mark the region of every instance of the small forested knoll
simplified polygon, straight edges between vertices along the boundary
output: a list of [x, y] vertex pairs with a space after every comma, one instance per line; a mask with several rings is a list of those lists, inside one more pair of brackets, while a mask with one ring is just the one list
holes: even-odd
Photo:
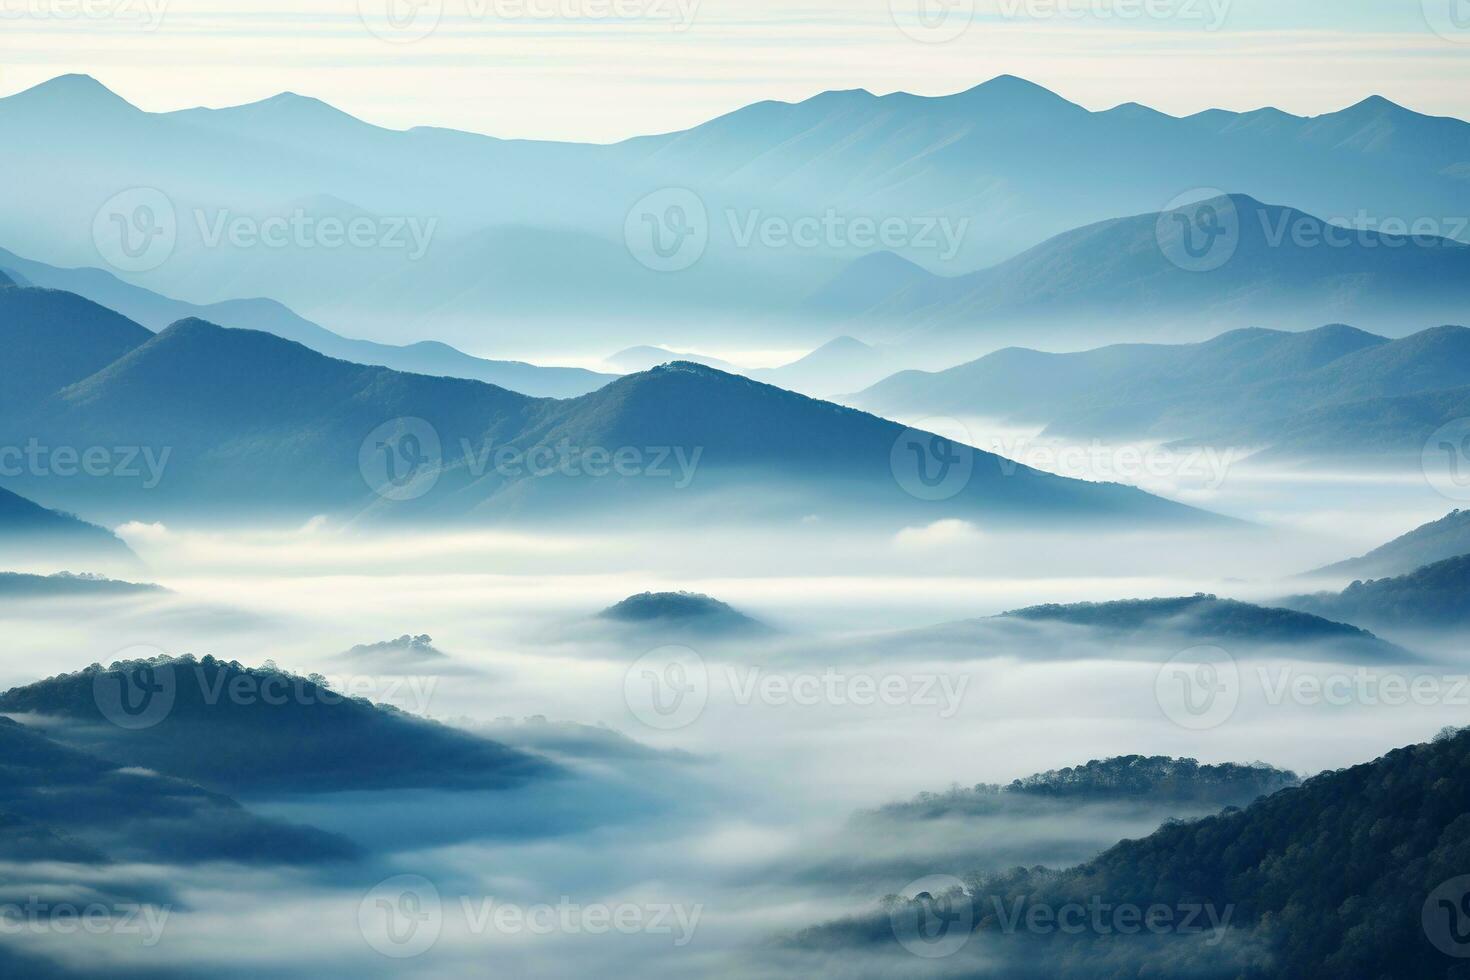
[[34, 715], [47, 721], [46, 735], [124, 766], [140, 766], [230, 793], [324, 792], [377, 789], [496, 789], [550, 774], [556, 768], [538, 758], [465, 731], [334, 691], [322, 676], [300, 677], [268, 665], [255, 669], [213, 658], [163, 657], [95, 666], [0, 694], [0, 711]]

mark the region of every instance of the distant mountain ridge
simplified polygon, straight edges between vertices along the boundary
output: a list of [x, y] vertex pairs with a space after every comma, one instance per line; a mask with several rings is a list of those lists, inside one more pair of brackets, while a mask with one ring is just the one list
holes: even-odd
[[[414, 375], [336, 361], [274, 336], [187, 320], [174, 325], [94, 374], [13, 418], [0, 418], [0, 432], [19, 430], [78, 445], [167, 445], [173, 450], [164, 480], [144, 495], [115, 480], [103, 496], [86, 483], [55, 484], [96, 506], [140, 508], [145, 515], [198, 506], [282, 507], [288, 512], [371, 512], [423, 518], [592, 512], [617, 505], [701, 510], [776, 506], [784, 512], [869, 514], [934, 510], [902, 487], [893, 454], [904, 429], [894, 423], [696, 365], [677, 363], [621, 379], [577, 400], [534, 399], [479, 382]], [[1123, 486], [1068, 481], [959, 446], [949, 465], [968, 477], [939, 508], [1098, 518], [1108, 515], [1164, 520], [1198, 520], [1205, 515]], [[364, 440], [385, 423], [426, 427], [440, 448], [438, 457], [414, 460], [434, 485], [408, 501], [376, 496], [367, 476], [373, 457]], [[637, 454], [643, 465], [635, 474], [611, 467], [618, 450]], [[549, 452], [553, 469], [537, 478], [527, 463], [544, 466]], [[587, 466], [602, 466], [602, 478], [586, 478]], [[602, 464], [586, 453], [603, 450]]]
[[[1470, 328], [1441, 326], [1394, 341], [1340, 324], [1297, 333], [1259, 329], [1236, 330], [1195, 345], [1126, 344], [1060, 355], [1013, 347], [939, 373], [901, 372], [848, 399], [857, 406], [889, 415], [997, 416], [1010, 421], [1044, 425], [1047, 437], [1154, 440], [1271, 449], [1284, 454], [1419, 452], [1430, 431], [1452, 419], [1470, 384]], [[1388, 405], [1404, 406], [1400, 411], [1373, 412]]]
[[1321, 568], [1309, 574], [1325, 576], [1372, 577], [1390, 577], [1404, 574], [1434, 563], [1470, 553], [1470, 510], [1455, 509], [1443, 518], [1423, 525], [1361, 556]]
[[[768, 339], [791, 332], [789, 317], [754, 322], [751, 313], [814, 315], [807, 301], [855, 260], [882, 248], [845, 240], [813, 250], [740, 246], [725, 214], [790, 221], [832, 210], [838, 217], [906, 216], [913, 223], [893, 251], [910, 264], [954, 278], [990, 267], [1063, 234], [1124, 215], [1156, 215], [1186, 187], [1212, 187], [1338, 221], [1392, 214], [1408, 221], [1459, 214], [1470, 151], [1470, 123], [1422, 115], [1378, 98], [1311, 119], [1271, 110], [1248, 113], [1211, 111], [1180, 119], [1134, 105], [1093, 113], [1022, 79], [1004, 76], [944, 97], [830, 91], [798, 103], [759, 102], [687, 130], [603, 146], [500, 139], [428, 127], [397, 132], [360, 121], [312, 99], [287, 93], [246, 107], [153, 114], [136, 109], [92, 79], [72, 76], [0, 100], [0, 123], [28, 155], [23, 161], [0, 147], [0, 161], [32, 167], [36, 185], [0, 222], [0, 236], [21, 251], [69, 266], [95, 263], [90, 231], [97, 207], [125, 187], [159, 187], [181, 213], [177, 253], [142, 279], [154, 288], [204, 302], [232, 295], [273, 295], [318, 321], [361, 324], [376, 336], [410, 339], [427, 333], [464, 346], [489, 328], [509, 339], [530, 320], [568, 337], [594, 312], [608, 325], [662, 326], [715, 310], [745, 322]], [[416, 261], [387, 249], [201, 249], [195, 213], [276, 214], [307, 201], [307, 213], [439, 219], [431, 248]], [[1208, 321], [1246, 314], [1256, 294], [1330, 301], [1312, 319], [1347, 318], [1377, 329], [1376, 274], [1315, 251], [1322, 267], [1305, 289], [1244, 258], [1221, 281], [1236, 281], [1247, 266], [1260, 276], [1233, 306], [1219, 290], [1206, 290]], [[709, 215], [710, 243], [698, 263], [677, 276], [653, 274], [627, 254], [624, 225], [637, 204], [663, 188], [688, 188]], [[997, 313], [1032, 299], [1046, 312], [1064, 313], [1071, 278], [1087, 278], [1088, 264], [1063, 265], [1050, 286], [1032, 254], [1009, 285], [993, 283], [988, 297], [944, 294], [931, 304], [904, 297], [885, 305], [855, 286], [830, 311], [842, 323], [862, 309], [955, 314], [904, 325], [949, 329], [975, 311]], [[952, 256], [920, 230], [938, 218], [965, 229]], [[686, 328], [706, 342], [726, 325], [707, 317]], [[883, 271], [886, 287], [900, 286], [912, 271], [895, 262]], [[1175, 306], [1135, 293], [1144, 310], [1173, 314]], [[831, 321], [812, 325], [802, 344], [833, 335]], [[78, 164], [99, 156], [111, 162], [104, 176]], [[1105, 267], [1119, 272], [1124, 255], [1103, 256]], [[1423, 310], [1419, 322], [1461, 320]], [[1379, 257], [1389, 279], [1396, 259]]]
[[[1238, 193], [1170, 210], [1112, 219], [1062, 233], [1007, 261], [966, 275], [908, 278], [894, 291], [857, 314], [860, 322], [896, 326], [904, 345], [963, 351], [1019, 340], [1073, 346], [1138, 336], [1142, 328], [1154, 339], [1192, 340], [1201, 335], [1264, 323], [1301, 328], [1332, 318], [1396, 332], [1404, 322], [1443, 323], [1470, 319], [1470, 245], [1431, 235], [1405, 236], [1336, 227], [1297, 208], [1268, 204]], [[1195, 268], [1177, 237], [1191, 234], [1203, 210], [1222, 215], [1215, 262], [1207, 251]]]
[[477, 380], [538, 397], [570, 397], [591, 391], [616, 377], [575, 368], [555, 368], [510, 361], [493, 361], [467, 355], [446, 344], [430, 341], [397, 346], [345, 338], [301, 317], [283, 305], [268, 299], [231, 300], [202, 306], [178, 301], [127, 283], [100, 269], [61, 269], [20, 257], [0, 248], [0, 276], [6, 268], [24, 272], [28, 284], [74, 293], [132, 318], [154, 332], [182, 319], [199, 318], [227, 327], [260, 330], [297, 342], [329, 357], [408, 372]]

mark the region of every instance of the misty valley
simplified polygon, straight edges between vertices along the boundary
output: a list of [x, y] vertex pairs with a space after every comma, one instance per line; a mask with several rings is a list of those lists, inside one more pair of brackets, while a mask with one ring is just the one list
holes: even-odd
[[[68, 20], [44, 2], [7, 19], [33, 55], [0, 37], [0, 152], [11, 187], [0, 212], [0, 976], [18, 978], [577, 977], [1418, 978], [1470, 977], [1470, 217], [1470, 104], [1394, 67], [1417, 56], [1458, 72], [1470, 30], [1426, 0], [1375, 65], [1350, 81], [1328, 72], [1309, 100], [1273, 74], [1284, 108], [1176, 108], [1217, 91], [1122, 74], [1139, 101], [1110, 100], [1079, 79], [1207, 31], [1232, 78], [1257, 71], [1243, 38], [1295, 45], [1336, 13], [1168, 3], [1139, 24], [1075, 3], [1067, 30], [1027, 5], [819, 4], [820, 13], [636, 3], [624, 13], [374, 2], [245, 14], [183, 0]], [[759, 80], [794, 44], [897, 56], [914, 86], [875, 88]], [[492, 91], [440, 98], [391, 78], [464, 83], [490, 64], [511, 91], [554, 86], [502, 139], [471, 130]], [[625, 79], [683, 59], [679, 103], [635, 117]], [[1034, 62], [1047, 85], [983, 69], [982, 32], [1071, 63]], [[590, 133], [615, 120], [630, 139], [542, 139], [575, 82]], [[168, 59], [218, 54], [222, 74], [193, 93]], [[242, 101], [278, 72], [301, 91]]]

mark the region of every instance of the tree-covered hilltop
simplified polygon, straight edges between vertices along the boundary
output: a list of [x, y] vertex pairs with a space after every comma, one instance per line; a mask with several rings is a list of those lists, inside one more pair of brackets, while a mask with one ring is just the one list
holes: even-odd
[[1455, 628], [1470, 625], [1470, 553], [1435, 563], [1398, 577], [1354, 582], [1341, 593], [1322, 593], [1289, 597], [1284, 603], [1295, 608], [1318, 615], [1366, 623], [1379, 628]]
[[767, 632], [769, 628], [724, 602], [704, 594], [680, 591], [659, 593], [647, 592], [626, 598], [599, 613], [600, 618], [633, 626], [675, 628], [714, 633], [754, 633]]
[[[1104, 978], [1171, 976], [1254, 978], [1457, 978], [1470, 975], [1470, 965], [1440, 950], [1470, 951], [1464, 913], [1470, 880], [1457, 892], [1457, 882], [1470, 872], [1470, 730], [1447, 730], [1432, 742], [1396, 750], [1371, 763], [1326, 773], [1237, 809], [1196, 821], [1173, 823], [1140, 840], [1124, 841], [1086, 864], [1063, 871], [1038, 868], [972, 876], [956, 899], [976, 928], [959, 957], [975, 957], [975, 974], [993, 975], [997, 961], [1007, 965], [999, 975]], [[811, 950], [894, 946], [894, 916], [908, 914], [924, 902], [891, 897], [883, 911], [818, 927], [796, 937], [795, 944]], [[1117, 909], [1169, 909], [1173, 926], [1158, 932], [1135, 927], [1131, 934], [1117, 928]], [[1107, 909], [1101, 928], [1089, 917], [1075, 934], [1055, 927], [1057, 909]], [[1182, 910], [1195, 910], [1196, 928], [1182, 929]], [[1052, 928], [1028, 926], [1051, 915]]]
[[95, 666], [0, 694], [0, 711], [32, 714], [47, 719], [46, 735], [124, 766], [140, 766], [231, 793], [310, 792], [405, 788], [494, 789], [551, 774], [556, 767], [538, 758], [468, 732], [332, 690], [325, 678], [297, 676], [270, 666], [251, 668], [214, 658], [165, 657]]
[[1202, 642], [1277, 644], [1323, 641], [1348, 654], [1405, 655], [1402, 651], [1366, 630], [1296, 609], [1272, 608], [1202, 593], [1191, 596], [1067, 604], [1047, 604], [1006, 612], [1000, 617], [1035, 622], [1054, 622], [1089, 627], [1122, 636], [1138, 635], [1148, 631], [1169, 631]]
[[1065, 804], [1113, 800], [1212, 804], [1220, 807], [1243, 804], [1300, 782], [1296, 774], [1261, 763], [1202, 765], [1195, 759], [1129, 755], [1039, 773], [1004, 784], [978, 784], [970, 788], [956, 787], [944, 793], [925, 792], [906, 802], [887, 805], [874, 812], [887, 818], [931, 819], [949, 815], [983, 814], [1001, 811], [1009, 801], [1020, 798], [1053, 800]]

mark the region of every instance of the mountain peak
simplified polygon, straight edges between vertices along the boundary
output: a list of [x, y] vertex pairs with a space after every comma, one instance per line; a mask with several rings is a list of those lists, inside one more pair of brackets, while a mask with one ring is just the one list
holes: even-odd
[[125, 109], [132, 112], [139, 112], [136, 108], [91, 75], [74, 73], [58, 76], [4, 99], [0, 99], [0, 103], [43, 105], [56, 110], [74, 113], [89, 108], [108, 110]]
[[1014, 75], [1002, 74], [958, 94], [958, 98], [970, 101], [981, 97], [1002, 100], [1012, 105], [1043, 106], [1075, 106], [1075, 104], [1043, 86]]

